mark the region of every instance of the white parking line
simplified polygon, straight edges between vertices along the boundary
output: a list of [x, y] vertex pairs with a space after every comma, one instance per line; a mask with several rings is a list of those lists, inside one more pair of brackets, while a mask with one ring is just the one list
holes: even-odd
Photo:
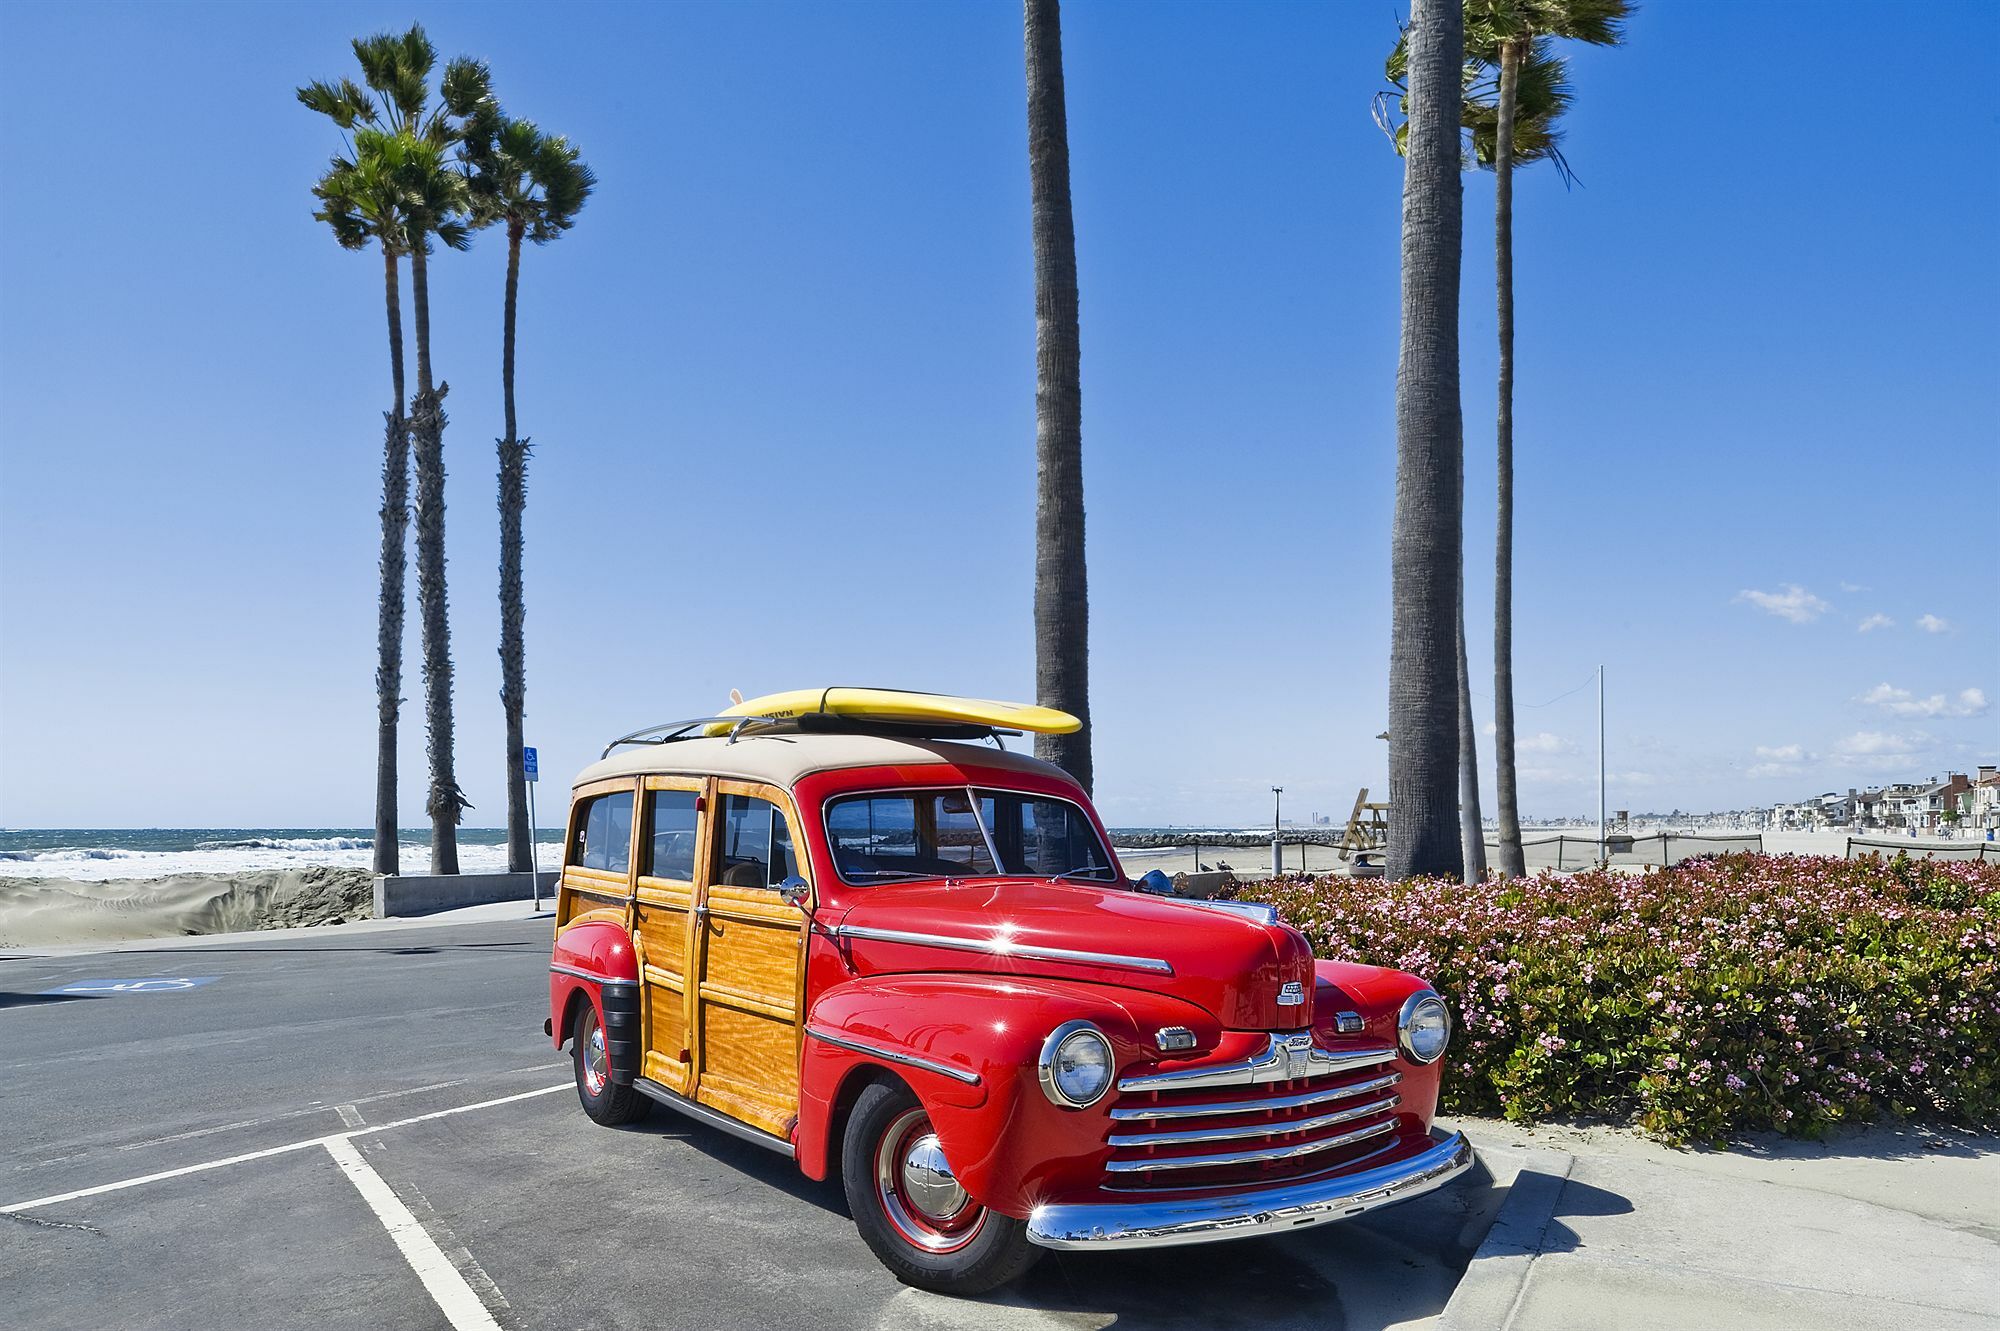
[[432, 1120], [512, 1103], [571, 1089], [574, 1082], [565, 1082], [557, 1085], [414, 1116], [373, 1127], [363, 1127], [200, 1163], [44, 1197], [0, 1205], [0, 1216], [123, 1190], [165, 1180], [320, 1146]]
[[342, 1104], [335, 1107], [335, 1111], [345, 1126], [351, 1129], [357, 1129], [366, 1126], [366, 1120], [354, 1104]]
[[475, 1292], [388, 1184], [365, 1160], [346, 1136], [324, 1140], [325, 1148], [384, 1225], [408, 1263], [456, 1331], [499, 1331], [498, 1324]]

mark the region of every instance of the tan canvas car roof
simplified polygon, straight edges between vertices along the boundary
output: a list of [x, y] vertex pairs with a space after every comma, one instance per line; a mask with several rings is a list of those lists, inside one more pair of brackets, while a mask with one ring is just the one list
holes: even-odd
[[719, 776], [761, 782], [788, 788], [810, 773], [845, 768], [936, 763], [964, 764], [1062, 777], [1058, 768], [1021, 753], [1002, 751], [991, 745], [858, 734], [801, 733], [792, 729], [746, 733], [731, 743], [726, 737], [694, 738], [656, 745], [639, 745], [619, 750], [582, 770], [574, 785], [645, 774], [676, 773]]

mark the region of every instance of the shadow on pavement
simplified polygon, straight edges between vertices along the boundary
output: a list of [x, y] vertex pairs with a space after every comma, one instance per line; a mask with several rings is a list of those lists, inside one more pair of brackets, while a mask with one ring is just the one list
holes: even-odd
[[55, 1004], [74, 1000], [99, 998], [106, 995], [91, 993], [21, 993], [0, 991], [0, 1009]]
[[[1571, 1179], [1562, 1183], [1551, 1219], [1543, 1231], [1538, 1251], [1543, 1254], [1576, 1251], [1582, 1246], [1580, 1236], [1569, 1226], [1563, 1223], [1563, 1217], [1624, 1215], [1634, 1211], [1633, 1203], [1622, 1194]], [[1534, 1176], [1535, 1171], [1523, 1171], [1522, 1180]]]

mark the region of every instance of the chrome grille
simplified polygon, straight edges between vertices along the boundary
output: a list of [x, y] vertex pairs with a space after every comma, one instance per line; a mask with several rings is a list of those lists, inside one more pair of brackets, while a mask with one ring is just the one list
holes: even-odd
[[1130, 1076], [1119, 1081], [1119, 1097], [1110, 1110], [1105, 1188], [1118, 1191], [1187, 1190], [1275, 1183], [1339, 1170], [1386, 1149], [1396, 1128], [1401, 1072], [1381, 1068], [1397, 1057], [1390, 1047], [1336, 1052], [1319, 1049], [1304, 1032], [1274, 1036], [1263, 1052], [1236, 1062]]

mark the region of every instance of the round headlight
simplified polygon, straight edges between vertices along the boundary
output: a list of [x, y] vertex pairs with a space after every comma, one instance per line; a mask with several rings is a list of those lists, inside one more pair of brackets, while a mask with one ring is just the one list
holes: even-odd
[[1095, 1103], [1110, 1088], [1113, 1074], [1113, 1053], [1108, 1039], [1090, 1022], [1078, 1020], [1064, 1023], [1053, 1030], [1042, 1046], [1038, 1071], [1043, 1090], [1051, 1101], [1064, 1108], [1079, 1109]]
[[1449, 1013], [1442, 999], [1433, 991], [1420, 991], [1409, 998], [1402, 1008], [1399, 1017], [1399, 1042], [1403, 1050], [1413, 1061], [1424, 1064], [1432, 1063], [1442, 1056], [1450, 1039], [1451, 1025]]

